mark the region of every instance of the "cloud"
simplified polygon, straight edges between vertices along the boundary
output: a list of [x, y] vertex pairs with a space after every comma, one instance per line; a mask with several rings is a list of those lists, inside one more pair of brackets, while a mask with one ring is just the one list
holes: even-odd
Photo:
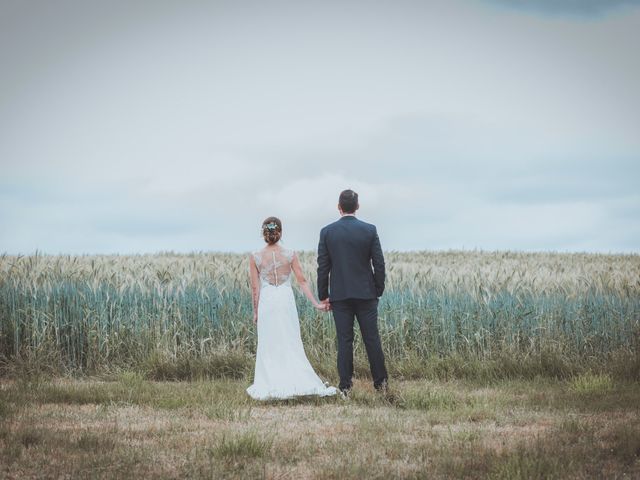
[[570, 16], [590, 18], [599, 17], [619, 11], [640, 6], [640, 1], [636, 0], [487, 0], [491, 3], [497, 4], [506, 8], [515, 9], [546, 15], [561, 16]]
[[62, 6], [35, 9], [15, 3], [0, 5], [0, 55], [7, 72], [0, 79], [3, 100], [0, 104], [0, 251], [118, 252], [203, 249], [245, 251], [262, 245], [258, 226], [267, 215], [279, 215], [285, 223], [285, 241], [296, 249], [314, 249], [320, 227], [336, 218], [337, 193], [350, 186], [361, 194], [360, 217], [378, 225], [384, 248], [401, 250], [457, 247], [550, 249], [639, 250], [640, 199], [634, 195], [640, 176], [639, 98], [640, 58], [636, 54], [638, 14], [620, 15], [607, 22], [572, 21], [624, 9], [624, 1], [607, 11], [604, 3], [540, 2], [492, 2], [505, 8], [564, 16], [560, 23], [529, 15], [497, 15], [487, 2], [445, 1], [371, 5], [357, 2], [347, 9], [331, 2], [310, 8], [300, 4], [255, 4], [251, 9], [218, 3], [144, 5], [113, 4], [109, 8], [65, 0]]
[[392, 250], [464, 248], [550, 250], [638, 251], [640, 231], [628, 228], [640, 218], [640, 197], [634, 196], [640, 165], [633, 157], [598, 158], [589, 152], [595, 148], [587, 138], [572, 157], [549, 146], [521, 163], [510, 161], [522, 151], [537, 151], [536, 138], [502, 142], [500, 151], [492, 153], [491, 146], [501, 142], [502, 128], [463, 118], [418, 115], [393, 118], [353, 145], [277, 151], [273, 160], [259, 152], [229, 154], [209, 152], [221, 162], [187, 159], [180, 163], [162, 163], [149, 173], [135, 166], [119, 180], [111, 178], [101, 183], [64, 182], [64, 177], [49, 177], [49, 182], [18, 185], [5, 183], [0, 190], [2, 223], [14, 226], [0, 235], [0, 242], [11, 252], [47, 251], [80, 252], [229, 250], [242, 252], [260, 247], [259, 225], [266, 216], [277, 215], [284, 221], [284, 242], [294, 249], [315, 249], [319, 228], [337, 218], [337, 194], [344, 188], [354, 188], [361, 196], [360, 218], [378, 225], [383, 247]]
[[[617, 217], [639, 218], [640, 202], [635, 192], [640, 173], [640, 164], [634, 156], [599, 155], [599, 139], [583, 138], [580, 143], [570, 139], [559, 143], [538, 135], [511, 135], [511, 129], [463, 118], [412, 115], [391, 119], [358, 147], [334, 151], [324, 159], [315, 152], [306, 156], [298, 150], [290, 153], [302, 170], [312, 164], [319, 165], [327, 172], [317, 177], [281, 177], [285, 185], [281, 188], [276, 184], [260, 196], [260, 204], [275, 206], [286, 217], [302, 224], [316, 225], [335, 205], [335, 192], [350, 185], [361, 193], [362, 217], [379, 225], [385, 247], [394, 249], [467, 248], [555, 250], [636, 251], [640, 245], [638, 232], [631, 233]], [[300, 244], [311, 244], [311, 237], [299, 235]]]

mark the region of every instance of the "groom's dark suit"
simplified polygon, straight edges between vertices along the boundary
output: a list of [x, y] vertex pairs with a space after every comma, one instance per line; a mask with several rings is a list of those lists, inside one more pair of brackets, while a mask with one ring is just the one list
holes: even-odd
[[388, 379], [377, 324], [377, 313], [378, 299], [384, 291], [385, 273], [385, 263], [377, 231], [375, 226], [361, 221], [354, 216], [345, 216], [321, 230], [318, 251], [318, 266], [317, 273], [318, 295], [320, 300], [330, 298], [338, 339], [338, 358], [337, 362], [340, 379], [339, 389], [351, 388], [353, 369], [353, 331], [354, 317], [357, 318], [369, 361], [374, 387], [379, 387]]

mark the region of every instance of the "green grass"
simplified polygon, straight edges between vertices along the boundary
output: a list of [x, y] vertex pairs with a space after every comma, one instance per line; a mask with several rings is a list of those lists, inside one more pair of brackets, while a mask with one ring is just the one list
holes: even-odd
[[210, 453], [213, 457], [230, 461], [241, 461], [247, 459], [264, 458], [270, 451], [273, 444], [273, 439], [269, 437], [253, 431], [247, 431], [228, 435], [224, 433], [217, 443], [210, 449]]
[[585, 394], [591, 394], [609, 391], [613, 388], [613, 382], [611, 376], [606, 374], [595, 374], [588, 372], [573, 379], [571, 383], [571, 386], [574, 391]]

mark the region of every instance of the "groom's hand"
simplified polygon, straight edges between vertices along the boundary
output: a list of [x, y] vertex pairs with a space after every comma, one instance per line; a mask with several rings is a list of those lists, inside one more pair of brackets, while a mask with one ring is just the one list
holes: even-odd
[[330, 311], [331, 309], [330, 299], [328, 297], [320, 302], [324, 307], [326, 312]]

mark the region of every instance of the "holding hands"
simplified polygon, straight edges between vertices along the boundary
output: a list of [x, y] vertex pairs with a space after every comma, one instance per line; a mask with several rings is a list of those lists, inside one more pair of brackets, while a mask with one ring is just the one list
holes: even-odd
[[318, 303], [315, 303], [314, 306], [317, 310], [325, 312], [329, 312], [331, 309], [331, 305], [329, 299], [329, 298], [323, 300]]

